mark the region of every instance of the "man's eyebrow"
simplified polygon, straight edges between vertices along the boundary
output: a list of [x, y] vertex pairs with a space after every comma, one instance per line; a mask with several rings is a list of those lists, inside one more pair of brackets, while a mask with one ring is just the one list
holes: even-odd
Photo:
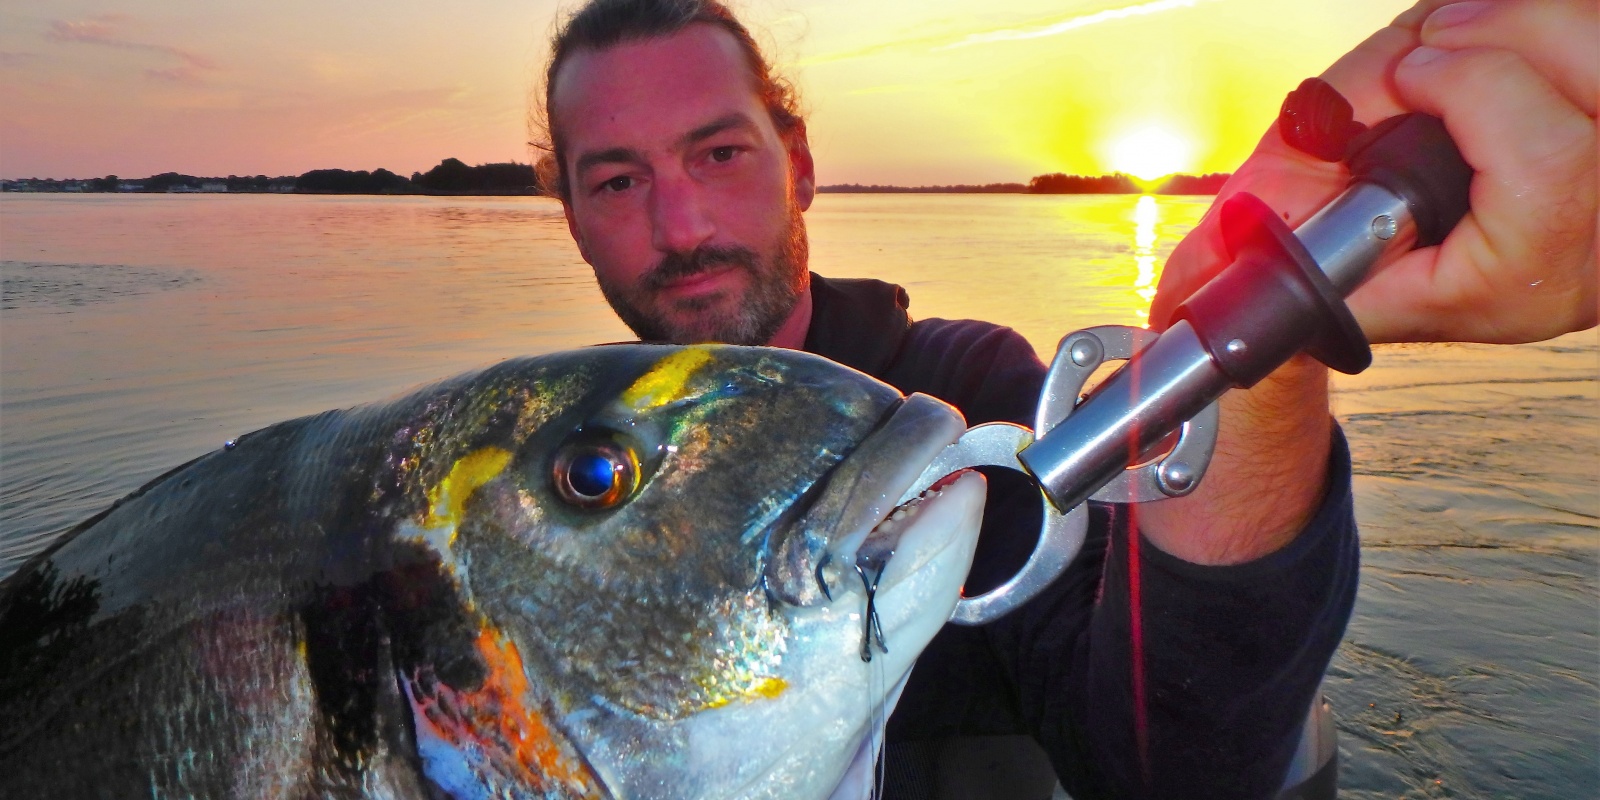
[[643, 155], [634, 149], [623, 147], [618, 147], [587, 153], [580, 156], [575, 163], [575, 172], [581, 173], [595, 165], [619, 163], [625, 164], [640, 163], [644, 161]]
[[756, 125], [747, 115], [741, 112], [733, 112], [694, 129], [680, 139], [678, 143], [680, 148], [684, 148], [728, 130], [733, 129], [755, 129]]
[[[693, 129], [678, 140], [678, 148], [685, 148], [725, 131], [733, 129], [744, 129], [755, 130], [757, 126], [752, 119], [742, 112], [733, 112]], [[624, 147], [616, 147], [582, 154], [576, 161], [574, 171], [580, 174], [589, 168], [602, 164], [638, 164], [646, 160], [642, 153], [635, 149]]]

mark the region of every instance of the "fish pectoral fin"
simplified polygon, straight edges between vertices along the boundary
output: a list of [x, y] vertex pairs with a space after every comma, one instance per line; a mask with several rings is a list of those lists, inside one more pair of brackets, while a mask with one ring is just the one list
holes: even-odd
[[399, 676], [413, 716], [418, 754], [425, 776], [450, 796], [460, 800], [532, 794], [536, 796], [566, 798], [609, 798], [610, 793], [574, 743], [555, 725], [531, 691], [515, 643], [486, 628], [477, 640], [477, 650], [486, 667], [484, 680], [472, 689], [453, 687], [437, 680], [430, 672]]

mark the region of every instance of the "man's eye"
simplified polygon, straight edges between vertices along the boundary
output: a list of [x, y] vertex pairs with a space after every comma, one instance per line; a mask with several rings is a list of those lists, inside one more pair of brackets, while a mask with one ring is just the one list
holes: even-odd
[[609, 179], [601, 184], [601, 188], [607, 191], [618, 192], [623, 191], [631, 187], [633, 182], [631, 177], [623, 175]]
[[732, 159], [736, 152], [736, 148], [732, 146], [715, 147], [711, 152], [712, 159], [718, 162], [726, 162]]

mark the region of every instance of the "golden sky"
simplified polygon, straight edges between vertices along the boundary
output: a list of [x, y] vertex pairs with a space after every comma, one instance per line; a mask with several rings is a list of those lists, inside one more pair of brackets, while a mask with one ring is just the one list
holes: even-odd
[[[996, 0], [751, 0], [735, 4], [802, 91], [821, 182], [921, 184], [1016, 182], [1047, 172], [1091, 174], [1120, 170], [1230, 171], [1271, 121], [1282, 95], [1404, 9], [1402, 0]], [[143, 177], [168, 170], [198, 175], [296, 174], [318, 168], [425, 170], [447, 156], [473, 163], [527, 159], [526, 104], [557, 14], [573, 2], [482, 0], [445, 4], [412, 0], [250, 3], [227, 0], [9, 0], [0, 17], [0, 177]]]

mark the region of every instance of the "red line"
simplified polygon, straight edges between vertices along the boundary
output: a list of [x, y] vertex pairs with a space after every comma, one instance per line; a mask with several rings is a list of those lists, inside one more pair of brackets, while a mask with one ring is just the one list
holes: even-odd
[[1136, 742], [1144, 781], [1147, 788], [1153, 783], [1148, 748], [1148, 716], [1146, 707], [1144, 649], [1142, 625], [1142, 601], [1140, 571], [1140, 535], [1135, 525], [1129, 525], [1128, 530], [1128, 573], [1130, 596], [1130, 624], [1132, 655], [1131, 671], [1134, 709]]

